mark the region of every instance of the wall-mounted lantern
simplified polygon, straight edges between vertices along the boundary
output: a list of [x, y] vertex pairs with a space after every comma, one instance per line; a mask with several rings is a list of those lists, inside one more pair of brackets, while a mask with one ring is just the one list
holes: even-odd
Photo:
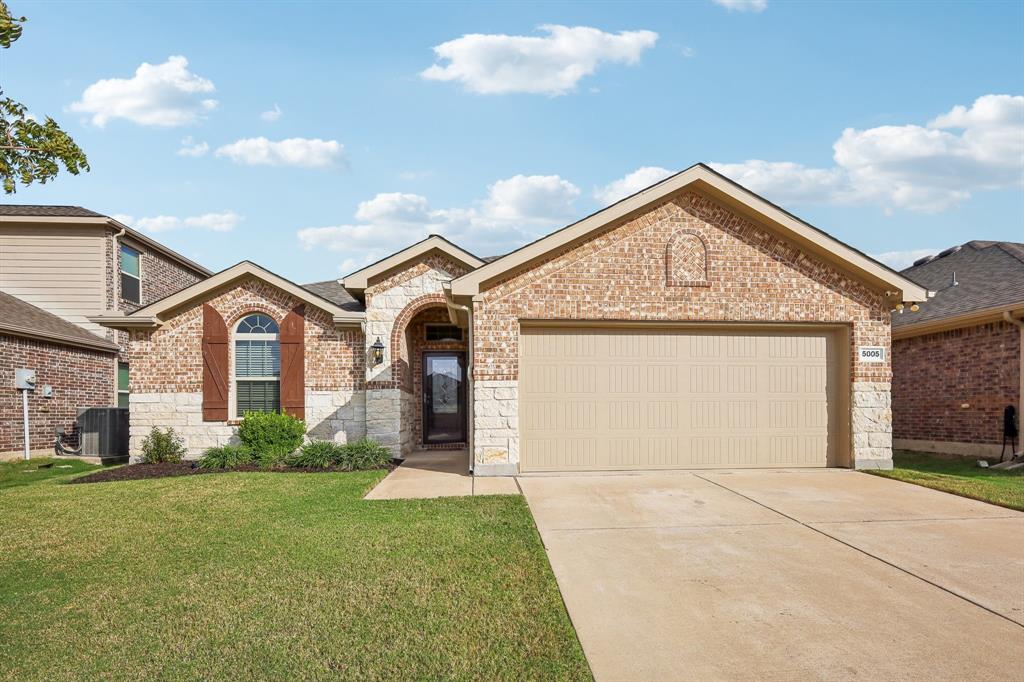
[[371, 347], [371, 362], [372, 366], [376, 366], [382, 364], [384, 360], [384, 346], [379, 336]]

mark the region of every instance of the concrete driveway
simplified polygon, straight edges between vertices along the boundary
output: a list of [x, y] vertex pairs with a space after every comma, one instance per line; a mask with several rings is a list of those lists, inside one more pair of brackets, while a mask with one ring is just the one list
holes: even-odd
[[846, 470], [730, 471], [520, 477], [519, 481], [535, 517], [571, 617], [597, 680], [822, 679], [1024, 679], [1024, 514], [916, 486]]

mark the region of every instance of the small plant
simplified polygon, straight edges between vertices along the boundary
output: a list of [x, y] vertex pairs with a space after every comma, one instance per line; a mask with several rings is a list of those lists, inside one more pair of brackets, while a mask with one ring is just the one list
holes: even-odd
[[249, 448], [243, 445], [226, 445], [207, 449], [199, 461], [198, 466], [205, 469], [226, 469], [253, 463], [253, 456]]
[[150, 433], [144, 440], [142, 446], [142, 458], [144, 463], [176, 463], [181, 461], [186, 454], [186, 450], [183, 441], [171, 427], [163, 431], [157, 427], [153, 427]]
[[255, 454], [255, 460], [259, 467], [266, 470], [279, 469], [286, 466], [286, 461], [290, 454], [279, 450], [266, 450], [261, 453]]
[[300, 450], [288, 456], [285, 461], [288, 467], [307, 468], [328, 468], [336, 464], [343, 456], [344, 446], [330, 441], [315, 440], [302, 446]]
[[248, 412], [244, 416], [239, 429], [239, 438], [263, 467], [265, 461], [277, 464], [301, 446], [306, 429], [303, 421], [285, 413], [268, 413]]
[[357, 441], [343, 446], [341, 456], [336, 462], [336, 465], [345, 470], [350, 471], [380, 468], [386, 465], [391, 459], [391, 453], [387, 448], [368, 438], [364, 438]]

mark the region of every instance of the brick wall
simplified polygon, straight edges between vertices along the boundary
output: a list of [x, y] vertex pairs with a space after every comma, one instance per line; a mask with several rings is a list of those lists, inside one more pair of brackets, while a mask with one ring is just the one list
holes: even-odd
[[[202, 386], [202, 303], [207, 302], [219, 312], [232, 333], [238, 321], [250, 313], [263, 312], [279, 322], [300, 301], [280, 289], [254, 278], [248, 278], [204, 301], [195, 301], [169, 320], [160, 330], [132, 332], [128, 355], [130, 366], [132, 454], [137, 453], [139, 442], [152, 426], [171, 425], [184, 434], [191, 454], [196, 455], [203, 448], [226, 441], [234, 432], [224, 424], [202, 422], [200, 413]], [[360, 437], [365, 431], [363, 335], [358, 329], [338, 330], [334, 328], [332, 315], [306, 303], [305, 338], [305, 379], [307, 402], [307, 428], [318, 438], [337, 439]], [[230, 353], [229, 377], [234, 373], [234, 354]], [[346, 434], [343, 438], [338, 433], [343, 429]]]
[[[22, 407], [21, 396], [14, 388], [14, 370], [23, 367], [37, 370], [38, 389], [29, 393], [30, 425], [30, 441], [33, 451], [52, 453], [55, 430], [60, 425], [69, 430], [75, 419], [77, 408], [84, 407], [111, 406], [115, 404], [113, 354], [9, 336], [0, 335], [0, 454], [18, 453], [23, 446]], [[53, 386], [53, 398], [42, 398], [42, 387], [45, 383]]]
[[1020, 406], [1020, 331], [1016, 326], [1003, 321], [893, 341], [893, 438], [900, 439], [982, 444], [1001, 444], [1003, 411], [1006, 405]]
[[[882, 466], [891, 458], [889, 393], [890, 363], [860, 364], [854, 350], [860, 345], [890, 347], [890, 318], [883, 292], [876, 291], [824, 261], [810, 255], [768, 230], [702, 195], [689, 191], [670, 197], [638, 217], [612, 225], [585, 242], [551, 254], [545, 260], [495, 283], [474, 302], [474, 385], [514, 395], [518, 373], [518, 336], [520, 319], [841, 323], [850, 327], [854, 459], [869, 467], [874, 459]], [[492, 431], [476, 422], [474, 448], [478, 462], [498, 464], [500, 459], [517, 460], [517, 433], [510, 425]], [[476, 391], [475, 416], [500, 412], [501, 404], [481, 405], [485, 391]]]

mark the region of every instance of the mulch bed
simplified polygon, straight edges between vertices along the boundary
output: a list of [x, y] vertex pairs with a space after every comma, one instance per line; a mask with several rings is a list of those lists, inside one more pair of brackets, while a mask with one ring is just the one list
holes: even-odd
[[[71, 484], [135, 480], [195, 475], [237, 472], [284, 473], [327, 473], [348, 471], [337, 467], [323, 468], [288, 468], [268, 470], [254, 465], [247, 465], [225, 469], [206, 469], [198, 467], [197, 462], [182, 462], [178, 463], [159, 463], [126, 465], [106, 469], [67, 481]], [[378, 469], [393, 470], [396, 466], [389, 464]]]

